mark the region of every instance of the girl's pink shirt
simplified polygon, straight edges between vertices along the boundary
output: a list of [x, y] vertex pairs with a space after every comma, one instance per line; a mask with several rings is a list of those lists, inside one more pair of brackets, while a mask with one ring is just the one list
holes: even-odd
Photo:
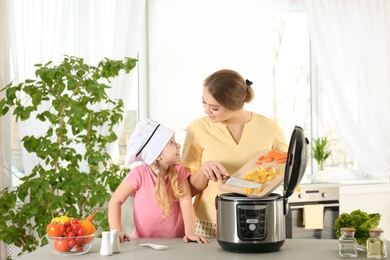
[[[131, 170], [129, 174], [125, 177], [125, 181], [135, 188], [134, 197], [134, 203], [133, 214], [135, 227], [132, 236], [134, 238], [182, 238], [185, 234], [184, 225], [180, 205], [178, 199], [172, 202], [169, 216], [163, 218], [160, 207], [155, 196], [155, 189], [157, 181], [157, 176], [152, 171], [149, 166], [145, 164], [136, 167]], [[173, 166], [179, 175], [179, 183], [181, 183], [190, 176], [189, 172], [180, 164], [174, 164]], [[166, 187], [169, 185], [167, 180]]]

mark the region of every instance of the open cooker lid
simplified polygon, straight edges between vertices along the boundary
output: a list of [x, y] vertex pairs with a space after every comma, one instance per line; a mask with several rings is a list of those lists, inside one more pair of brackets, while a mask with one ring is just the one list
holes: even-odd
[[284, 185], [284, 197], [286, 198], [293, 194], [297, 186], [300, 182], [305, 172], [307, 163], [308, 153], [307, 148], [308, 140], [305, 138], [303, 129], [299, 126], [295, 126], [291, 136], [285, 168]]

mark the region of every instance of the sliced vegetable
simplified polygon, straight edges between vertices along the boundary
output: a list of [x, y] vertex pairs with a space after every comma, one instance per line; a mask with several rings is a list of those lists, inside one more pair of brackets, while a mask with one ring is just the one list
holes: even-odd
[[265, 162], [269, 163], [275, 161], [279, 164], [285, 163], [287, 158], [287, 152], [281, 152], [274, 150], [272, 150], [265, 156], [262, 155], [258, 157], [258, 161], [256, 163], [257, 165], [261, 165], [264, 161]]
[[[280, 171], [276, 172], [276, 169], [272, 167], [268, 169], [267, 169], [262, 166], [260, 166], [260, 167], [250, 171], [245, 174], [243, 178], [245, 180], [263, 184], [270, 180], [274, 179], [276, 174], [280, 175], [281, 173], [282, 175], [282, 171]], [[245, 191], [248, 194], [256, 193], [260, 193], [263, 189], [261, 187], [255, 190], [246, 188]]]

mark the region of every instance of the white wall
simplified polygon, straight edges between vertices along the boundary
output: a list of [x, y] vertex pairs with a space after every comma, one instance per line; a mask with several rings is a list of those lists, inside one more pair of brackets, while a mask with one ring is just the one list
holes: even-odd
[[[151, 89], [150, 96], [150, 117], [164, 124], [177, 131], [185, 129], [190, 121], [204, 115], [202, 103], [202, 94], [203, 80], [209, 75], [217, 70], [226, 68], [235, 70], [254, 82], [255, 100], [251, 102], [247, 108], [268, 116], [272, 117], [272, 105], [267, 105], [266, 100], [272, 100], [272, 53], [271, 30], [270, 24], [272, 1], [244, 0], [200, 0], [196, 1], [182, 0], [171, 0], [157, 1], [150, 1], [151, 16], [149, 18], [149, 43], [149, 59], [150, 65], [149, 84]], [[179, 132], [176, 137], [181, 141], [184, 134]]]
[[381, 213], [381, 219], [378, 227], [384, 229], [384, 237], [390, 241], [390, 184], [364, 184], [362, 185], [342, 185], [340, 188], [340, 214], [345, 212], [349, 213], [355, 210], [359, 209], [364, 212], [371, 213]]

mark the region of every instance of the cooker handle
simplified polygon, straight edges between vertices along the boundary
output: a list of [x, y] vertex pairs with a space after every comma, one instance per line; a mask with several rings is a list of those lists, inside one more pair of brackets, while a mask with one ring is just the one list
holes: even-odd
[[[335, 204], [323, 204], [325, 208], [326, 207], [336, 207], [340, 205], [337, 203], [333, 203]], [[291, 204], [289, 208], [292, 209], [303, 209], [304, 207], [304, 205], [296, 206], [291, 206]]]
[[288, 198], [285, 198], [284, 196], [283, 201], [284, 205], [283, 206], [283, 212], [285, 216], [287, 216], [288, 210], [289, 209], [288, 206]]

